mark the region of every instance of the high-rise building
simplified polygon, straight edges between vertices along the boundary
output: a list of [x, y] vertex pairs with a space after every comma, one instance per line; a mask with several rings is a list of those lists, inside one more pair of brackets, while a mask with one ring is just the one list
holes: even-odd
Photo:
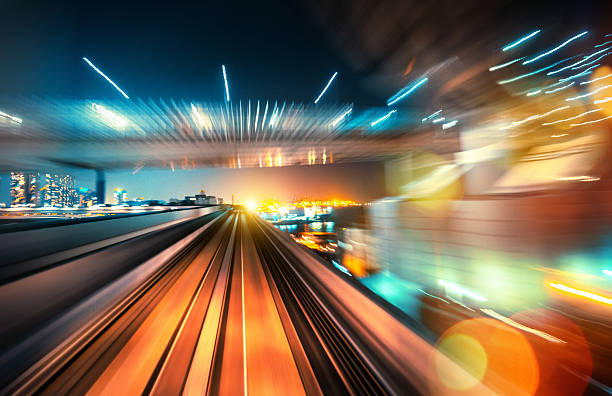
[[114, 197], [114, 203], [117, 204], [122, 204], [128, 200], [127, 197], [127, 191], [122, 188], [115, 188], [113, 193]]
[[72, 176], [68, 174], [54, 174], [46, 173], [40, 175], [40, 197], [39, 201], [41, 206], [51, 206], [56, 207], [73, 206], [78, 203], [77, 193], [74, 187], [74, 180]]
[[38, 191], [39, 180], [38, 173], [24, 172], [11, 172], [10, 190], [11, 200], [11, 206], [38, 206], [40, 203]]
[[81, 187], [76, 190], [77, 194], [77, 202], [79, 207], [89, 207], [97, 204], [97, 192], [85, 187]]
[[72, 176], [67, 174], [56, 174], [32, 172], [12, 172], [10, 185], [11, 205], [14, 206], [24, 205], [31, 206], [52, 206], [56, 207], [73, 206], [77, 201], [77, 196], [74, 187], [74, 181]]

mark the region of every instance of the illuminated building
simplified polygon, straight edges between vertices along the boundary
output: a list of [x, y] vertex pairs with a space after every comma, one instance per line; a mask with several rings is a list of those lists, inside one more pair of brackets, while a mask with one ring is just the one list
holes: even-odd
[[39, 198], [39, 203], [41, 206], [62, 207], [69, 206], [73, 206], [78, 203], [77, 193], [74, 187], [74, 180], [72, 176], [68, 174], [54, 174], [46, 173], [39, 176], [41, 186], [37, 194]]
[[56, 174], [32, 172], [12, 172], [10, 188], [11, 194], [11, 205], [16, 206], [22, 205], [33, 206], [52, 206], [56, 207], [73, 206], [77, 201], [77, 196], [74, 187], [74, 181], [72, 176], [67, 174]]
[[97, 204], [97, 192], [84, 187], [77, 188], [78, 207], [89, 207]]
[[38, 201], [36, 192], [38, 184], [38, 176], [36, 173], [20, 172], [11, 172], [10, 192], [11, 198], [11, 206], [19, 206], [23, 205], [34, 206], [38, 206]]
[[114, 199], [114, 203], [117, 204], [122, 204], [127, 201], [127, 191], [122, 188], [115, 188], [113, 193]]

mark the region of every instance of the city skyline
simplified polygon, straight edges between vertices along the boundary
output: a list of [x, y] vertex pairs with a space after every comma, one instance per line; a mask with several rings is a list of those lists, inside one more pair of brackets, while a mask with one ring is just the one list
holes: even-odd
[[[229, 169], [221, 168], [175, 169], [143, 169], [135, 173], [130, 170], [111, 170], [106, 172], [105, 203], [115, 203], [115, 189], [124, 189], [127, 201], [138, 197], [147, 200], [162, 200], [167, 202], [172, 198], [181, 199], [195, 194], [203, 188], [208, 195], [224, 198], [226, 202], [231, 202], [232, 193], [238, 203], [276, 198], [285, 201], [302, 198], [325, 199], [349, 199], [361, 202], [366, 202], [385, 196], [384, 169], [383, 164], [373, 163], [349, 164], [317, 165], [305, 167], [257, 168]], [[55, 172], [74, 176], [73, 186], [76, 191], [85, 188], [89, 193], [96, 192], [96, 177], [94, 171], [79, 169], [68, 169], [64, 172]], [[45, 174], [44, 170], [36, 173]], [[2, 175], [10, 177], [10, 173]]]

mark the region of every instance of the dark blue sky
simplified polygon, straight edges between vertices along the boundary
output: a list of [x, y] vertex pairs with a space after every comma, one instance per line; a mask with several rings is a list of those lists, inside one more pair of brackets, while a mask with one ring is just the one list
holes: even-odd
[[47, 2], [26, 0], [3, 4], [0, 32], [0, 94], [5, 95], [30, 94], [85, 98], [117, 98], [117, 92], [86, 65], [81, 58], [87, 56], [132, 97], [154, 97], [222, 100], [223, 90], [220, 67], [223, 63], [228, 68], [232, 98], [283, 99], [309, 102], [313, 100], [333, 72], [339, 71], [340, 77], [325, 100], [347, 102], [359, 101], [365, 104], [381, 104], [383, 99], [374, 97], [362, 89], [355, 73], [330, 46], [323, 33], [304, 11], [288, 2], [268, 0], [253, 2], [171, 2], [163, 1]]

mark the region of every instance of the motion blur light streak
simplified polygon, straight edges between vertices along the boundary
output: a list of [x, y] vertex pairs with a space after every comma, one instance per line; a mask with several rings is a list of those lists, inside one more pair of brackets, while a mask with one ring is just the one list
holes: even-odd
[[609, 270], [605, 269], [601, 271], [606, 275], [611, 276], [612, 276], [612, 270]]
[[9, 120], [18, 124], [22, 124], [22, 119], [8, 114], [1, 111], [0, 112], [0, 117], [5, 118]]
[[454, 120], [448, 123], [443, 124], [442, 129], [444, 130], [455, 126], [458, 122], [458, 120]]
[[230, 97], [228, 83], [227, 75], [225, 65], [222, 65], [222, 72], [224, 80], [226, 102], [228, 102], [230, 101]]
[[353, 109], [351, 106], [349, 109], [339, 116], [334, 120], [331, 122], [332, 127], [335, 127], [341, 122], [349, 115], [352, 113]]
[[565, 82], [568, 81], [588, 75], [592, 73], [592, 70], [588, 70], [590, 71], [584, 71], [580, 73], [573, 75], [569, 77], [558, 80], [561, 82]]
[[565, 343], [567, 342], [560, 339], [542, 331], [523, 325], [509, 318], [498, 313], [491, 309], [481, 309], [482, 312], [490, 316], [503, 322], [519, 329], [536, 335], [549, 341], [557, 343]]
[[[557, 178], [557, 180], [562, 181], [582, 181], [586, 182], [597, 181], [601, 179], [598, 177], [591, 176], [587, 176], [583, 175], [584, 176], [575, 176], [561, 177]], [[574, 274], [574, 276], [579, 276], [576, 274]]]
[[506, 67], [522, 60], [526, 58], [525, 57], [521, 57], [505, 63], [503, 64], [497, 65], [489, 68], [489, 71], [493, 71]]
[[603, 99], [597, 100], [595, 100], [594, 103], [595, 104], [605, 103], [611, 101], [612, 99], [612, 97], [608, 97]]
[[467, 296], [475, 300], [483, 302], [488, 300], [485, 297], [481, 296], [454, 283], [439, 279], [437, 283], [443, 286], [448, 290]]
[[327, 84], [317, 98], [315, 99], [314, 104], [317, 104], [322, 97], [325, 93], [336, 77], [338, 73], [339, 72], [335, 72], [331, 77], [328, 82]]
[[541, 89], [537, 89], [539, 90], [529, 92], [525, 95], [527, 96], [534, 96], [542, 92], [542, 90]]
[[395, 110], [392, 110], [388, 113], [382, 117], [375, 121], [370, 124], [372, 127], [375, 126], [381, 122], [385, 121], [387, 119], [393, 114], [398, 111], [394, 109]]
[[502, 49], [502, 51], [506, 51], [513, 48], [536, 35], [541, 32], [541, 30], [537, 30], [533, 32], [506, 46]]
[[129, 97], [124, 91], [99, 69], [89, 60], [85, 57], [81, 58], [89, 65], [99, 74], [103, 77], [114, 87], [127, 99], [129, 99]]
[[602, 87], [599, 88], [591, 92], [581, 95], [565, 99], [567, 100], [565, 101], [571, 101], [579, 99], [590, 96], [596, 93], [609, 88], [612, 87], [612, 84]]
[[559, 120], [552, 122], [547, 123], [543, 123], [542, 126], [553, 125], [559, 123], [568, 121], [576, 119], [588, 114], [602, 110], [600, 109], [596, 109], [594, 110], [590, 110], [576, 116], [565, 119]]
[[439, 110], [422, 119], [421, 121], [424, 122], [429, 121], [427, 120], [431, 119], [442, 112], [442, 109]]
[[109, 125], [117, 129], [124, 129], [128, 123], [126, 119], [112, 111], [107, 109], [104, 107], [93, 102], [91, 106], [96, 113], [100, 114], [105, 122]]
[[612, 76], [612, 73], [601, 77], [596, 78], [588, 81], [582, 82], [579, 84], [582, 85], [589, 84], [593, 82], [608, 78]]
[[612, 43], [612, 41], [609, 41], [605, 42], [601, 44], [595, 45], [594, 48], [596, 48]]
[[562, 48], [566, 45], [575, 40], [587, 34], [588, 32], [589, 31], [585, 31], [572, 37], [564, 42], [558, 46], [552, 49], [533, 58], [523, 62], [523, 65], [531, 63], [556, 51]]
[[445, 120], [445, 117], [442, 117], [432, 120], [432, 123], [437, 123], [441, 122]]
[[545, 67], [539, 69], [535, 71], [520, 75], [516, 77], [504, 80], [503, 80], [496, 82], [500, 85], [502, 85], [520, 80], [537, 74], [541, 72], [549, 69], [557, 65], [567, 61], [574, 58], [575, 57], [569, 57]]
[[520, 121], [517, 121], [513, 122], [509, 125], [503, 128], [501, 128], [502, 130], [518, 126], [530, 121], [544, 117], [554, 113], [558, 111], [564, 110], [570, 108], [570, 107], [571, 106], [567, 105], [549, 111], [545, 113], [541, 114], [537, 114], [524, 119]]
[[581, 296], [586, 298], [592, 300], [600, 302], [607, 304], [612, 305], [612, 299], [590, 292], [578, 289], [573, 288], [560, 283], [549, 283], [549, 286], [556, 289], [575, 295]]
[[403, 99], [412, 92], [420, 86], [428, 81], [428, 80], [427, 76], [419, 81], [408, 88], [406, 87], [401, 90], [393, 96], [387, 101], [387, 106], [390, 106]]
[[580, 123], [574, 124], [570, 124], [571, 127], [586, 125], [587, 125], [600, 122], [608, 119], [612, 118], [612, 115], [597, 120], [587, 121]]
[[417, 289], [417, 290], [430, 297], [444, 302], [448, 304], [450, 304], [450, 302], [440, 297], [430, 294], [425, 291], [421, 289]]
[[585, 68], [585, 72], [587, 71], [591, 71], [591, 70], [596, 68], [600, 66], [600, 64], [595, 64], [597, 65], [594, 65], [586, 69]]
[[545, 91], [545, 95], [546, 94], [554, 93], [559, 91], [564, 90], [574, 85], [575, 83], [576, 82], [572, 82], [562, 87], [557, 88], [552, 90]]

